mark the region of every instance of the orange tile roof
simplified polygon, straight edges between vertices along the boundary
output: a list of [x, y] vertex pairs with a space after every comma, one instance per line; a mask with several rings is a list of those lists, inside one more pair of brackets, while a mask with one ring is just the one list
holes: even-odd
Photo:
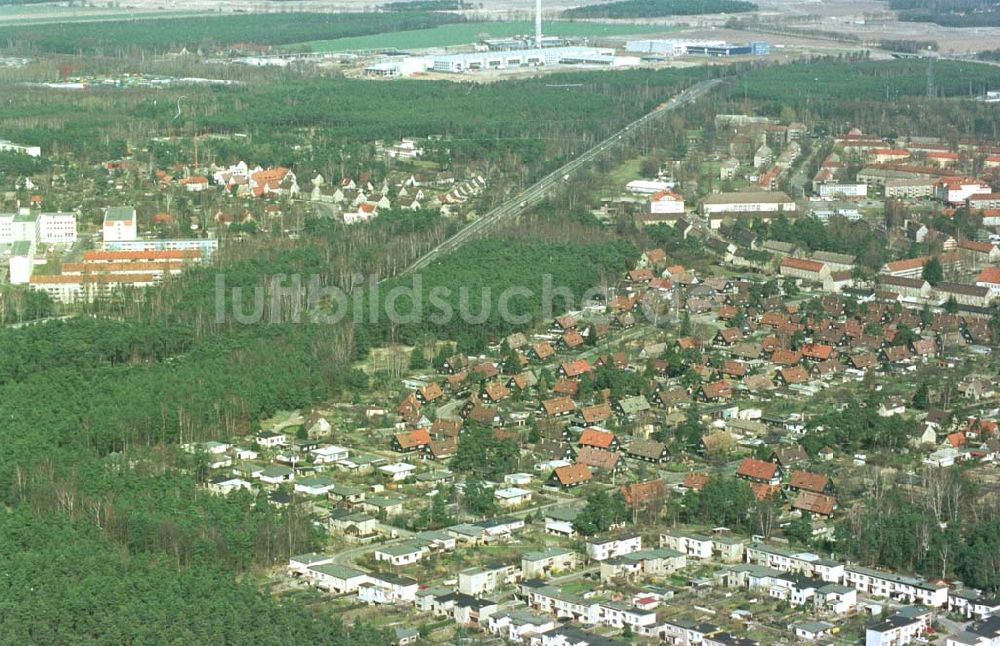
[[565, 486], [569, 486], [589, 481], [592, 476], [589, 468], [584, 464], [578, 463], [576, 464], [561, 467], [554, 469], [554, 475], [561, 484]]
[[810, 260], [788, 257], [784, 257], [781, 262], [781, 266], [805, 271], [818, 272], [822, 270], [825, 265], [823, 263]]
[[201, 250], [152, 250], [148, 251], [84, 251], [83, 262], [118, 261], [149, 260], [175, 260], [196, 259], [201, 257]]
[[697, 491], [700, 491], [709, 480], [710, 476], [705, 473], [690, 473], [685, 478], [682, 484], [683, 487]]
[[580, 450], [576, 458], [577, 463], [605, 471], [614, 471], [620, 460], [620, 456], [618, 452], [590, 446], [584, 446]]
[[796, 470], [791, 473], [789, 479], [789, 487], [819, 493], [823, 493], [829, 483], [829, 478], [825, 475], [802, 470]]
[[615, 439], [614, 434], [609, 432], [593, 428], [585, 428], [582, 433], [579, 440], [580, 446], [590, 446], [602, 448], [607, 448], [611, 446]]
[[549, 415], [554, 415], [566, 413], [575, 410], [576, 406], [572, 399], [568, 397], [558, 397], [543, 401], [542, 405], [545, 411]]
[[986, 242], [982, 242], [970, 240], [964, 240], [959, 243], [960, 248], [979, 253], [984, 253], [988, 254], [992, 252], [994, 248], [993, 244]]
[[802, 348], [802, 355], [812, 359], [825, 360], [829, 359], [832, 354], [834, 349], [832, 346], [824, 344], [805, 344]]
[[985, 267], [977, 277], [976, 281], [979, 282], [993, 284], [1000, 284], [1000, 267]]
[[625, 501], [628, 506], [642, 505], [658, 498], [665, 496], [666, 492], [665, 483], [661, 480], [647, 480], [649, 481], [640, 482], [629, 485], [623, 485], [620, 490]]
[[929, 259], [927, 256], [922, 256], [915, 258], [907, 259], [886, 263], [886, 269], [890, 272], [905, 271], [922, 268]]
[[108, 284], [152, 283], [157, 277], [153, 274], [119, 274], [108, 273], [104, 274], [64, 275], [33, 275], [29, 277], [29, 284], [42, 285], [97, 283]]
[[767, 484], [758, 482], [750, 482], [748, 484], [756, 499], [759, 500], [763, 500], [774, 497], [780, 490], [780, 486]]
[[773, 479], [777, 472], [778, 466], [774, 463], [751, 458], [745, 458], [740, 465], [737, 474], [741, 476], [760, 481], [767, 482]]
[[600, 404], [584, 407], [581, 410], [581, 415], [586, 423], [595, 423], [603, 421], [611, 417], [612, 413], [610, 404], [605, 402]]
[[562, 370], [567, 377], [576, 377], [586, 373], [592, 371], [592, 366], [584, 359], [578, 359], [573, 361], [561, 364]]
[[832, 496], [808, 491], [802, 491], [793, 503], [792, 508], [807, 512], [827, 516], [831, 516], [836, 505], [836, 498]]
[[427, 429], [420, 429], [407, 433], [398, 433], [395, 437], [401, 448], [405, 449], [425, 446], [430, 444], [431, 438]]

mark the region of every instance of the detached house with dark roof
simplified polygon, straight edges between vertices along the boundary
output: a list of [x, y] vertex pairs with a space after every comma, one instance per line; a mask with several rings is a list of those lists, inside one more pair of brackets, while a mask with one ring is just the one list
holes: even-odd
[[628, 457], [648, 462], [661, 464], [666, 463], [669, 459], [669, 452], [665, 443], [652, 440], [643, 439], [639, 439], [631, 442], [626, 452]]

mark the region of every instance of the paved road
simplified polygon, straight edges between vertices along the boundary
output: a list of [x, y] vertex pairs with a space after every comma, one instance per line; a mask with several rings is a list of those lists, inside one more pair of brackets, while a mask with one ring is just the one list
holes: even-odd
[[606, 139], [548, 175], [507, 202], [489, 212], [470, 224], [417, 260], [399, 275], [404, 275], [424, 269], [437, 258], [452, 251], [485, 232], [500, 222], [514, 217], [543, 200], [552, 188], [584, 166], [597, 159], [607, 151], [643, 126], [665, 114], [694, 102], [720, 84], [722, 80], [714, 79], [701, 82], [670, 99], [655, 110], [629, 124]]

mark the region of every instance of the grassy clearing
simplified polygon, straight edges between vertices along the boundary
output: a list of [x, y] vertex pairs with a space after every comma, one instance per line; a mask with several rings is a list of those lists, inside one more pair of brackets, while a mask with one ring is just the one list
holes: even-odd
[[[473, 43], [484, 37], [499, 38], [533, 33], [534, 27], [531, 22], [456, 23], [425, 29], [306, 42], [287, 46], [286, 49], [305, 49], [320, 52], [379, 49], [415, 49], [454, 46]], [[545, 34], [550, 36], [596, 38], [635, 34], [666, 33], [674, 29], [664, 26], [561, 21], [545, 23]]]

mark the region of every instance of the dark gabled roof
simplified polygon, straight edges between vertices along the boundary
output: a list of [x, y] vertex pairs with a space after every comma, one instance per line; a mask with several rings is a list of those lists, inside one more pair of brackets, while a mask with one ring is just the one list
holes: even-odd
[[640, 439], [632, 442], [627, 449], [628, 454], [650, 459], [659, 459], [662, 455], [666, 447], [665, 443], [652, 440]]

